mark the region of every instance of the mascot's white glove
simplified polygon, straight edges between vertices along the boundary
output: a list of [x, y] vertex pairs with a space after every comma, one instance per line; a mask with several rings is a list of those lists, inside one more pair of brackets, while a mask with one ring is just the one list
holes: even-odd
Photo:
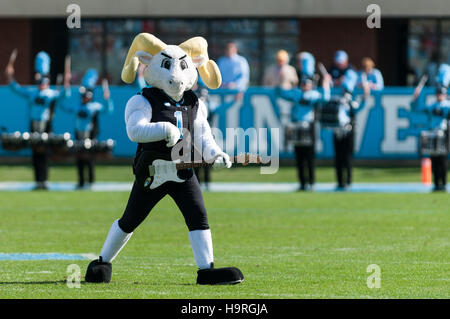
[[171, 147], [175, 145], [180, 138], [180, 136], [181, 134], [179, 129], [174, 125], [172, 123], [166, 122], [165, 125], [166, 136], [165, 140], [167, 141], [166, 147]]
[[232, 164], [229, 155], [223, 152], [219, 152], [213, 164], [213, 168], [218, 169], [225, 168], [231, 168]]

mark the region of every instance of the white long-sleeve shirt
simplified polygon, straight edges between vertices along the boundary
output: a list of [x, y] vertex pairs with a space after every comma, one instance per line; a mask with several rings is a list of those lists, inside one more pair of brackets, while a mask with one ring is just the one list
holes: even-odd
[[[152, 108], [150, 103], [143, 95], [134, 95], [127, 103], [125, 111], [125, 119], [127, 134], [130, 140], [137, 143], [144, 143], [160, 141], [165, 139], [167, 135], [166, 131], [168, 125], [174, 125], [168, 122], [151, 122], [152, 116]], [[194, 143], [195, 147], [202, 155], [205, 160], [209, 160], [217, 156], [222, 151], [215, 141], [207, 120], [207, 108], [204, 102], [199, 99], [199, 105], [196, 117], [194, 121]]]

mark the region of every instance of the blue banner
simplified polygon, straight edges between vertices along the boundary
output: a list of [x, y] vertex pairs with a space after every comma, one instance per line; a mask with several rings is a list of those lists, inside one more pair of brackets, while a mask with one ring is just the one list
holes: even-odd
[[[355, 158], [362, 159], [413, 159], [418, 158], [418, 137], [421, 130], [429, 129], [429, 120], [427, 115], [410, 111], [410, 104], [414, 88], [398, 87], [389, 87], [380, 92], [375, 93], [369, 97], [365, 108], [358, 113], [355, 140]], [[242, 98], [238, 99], [235, 91], [225, 90], [210, 91], [210, 99], [211, 107], [216, 115], [212, 120], [212, 126], [220, 129], [225, 136], [227, 128], [274, 128], [280, 128], [280, 139], [273, 142], [279, 144], [280, 158], [293, 158], [292, 149], [284, 147], [282, 125], [289, 121], [290, 113], [293, 103], [279, 97], [273, 88], [251, 87], [245, 93]], [[137, 145], [128, 139], [125, 128], [124, 115], [124, 109], [129, 98], [137, 93], [138, 88], [130, 86], [112, 86], [111, 91], [111, 97], [114, 101], [115, 109], [113, 115], [100, 115], [100, 140], [110, 138], [117, 140], [114, 155], [118, 157], [130, 157], [134, 155]], [[26, 100], [16, 95], [6, 86], [0, 87], [1, 107], [0, 127], [9, 132], [29, 130], [29, 108]], [[57, 107], [53, 124], [55, 133], [74, 132], [75, 122], [75, 116]], [[321, 129], [317, 145], [317, 158], [333, 158], [332, 132]], [[434, 88], [425, 88], [420, 98], [420, 103], [432, 103], [434, 99]], [[29, 150], [12, 152], [1, 149], [0, 156], [29, 156]], [[73, 87], [72, 99], [79, 99], [78, 87]], [[96, 96], [101, 97], [101, 89], [97, 88]], [[270, 140], [267, 144], [270, 153]], [[357, 96], [362, 91], [355, 91]]]

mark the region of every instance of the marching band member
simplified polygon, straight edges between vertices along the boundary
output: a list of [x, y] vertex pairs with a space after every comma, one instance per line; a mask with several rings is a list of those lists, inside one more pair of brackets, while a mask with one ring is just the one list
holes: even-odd
[[341, 50], [337, 50], [335, 54], [333, 62], [333, 64], [329, 70], [329, 74], [331, 75], [333, 83], [332, 83], [334, 87], [338, 87], [342, 85], [343, 81], [344, 81], [346, 72], [350, 69], [353, 70], [353, 68], [351, 64], [350, 65], [348, 59], [348, 55], [345, 51]]
[[[172, 197], [181, 211], [189, 231], [188, 235], [191, 245], [195, 261], [198, 267], [197, 284], [235, 284], [243, 281], [243, 276], [240, 270], [234, 267], [222, 268], [215, 268], [214, 264], [212, 238], [201, 190], [197, 179], [191, 169], [181, 169], [177, 175], [180, 181], [166, 181], [155, 188], [151, 187], [155, 181], [155, 175], [151, 173], [149, 168], [156, 160], [171, 159], [170, 163], [180, 158], [178, 147], [183, 146], [186, 142], [195, 147], [204, 160], [216, 167], [225, 167], [230, 168], [232, 164], [230, 158], [215, 142], [206, 118], [206, 105], [191, 91], [198, 78], [197, 70], [206, 85], [213, 90], [221, 85], [221, 75], [216, 63], [208, 58], [206, 39], [199, 37], [191, 38], [179, 45], [167, 45], [151, 34], [141, 33], [135, 37], [130, 47], [122, 72], [122, 81], [133, 84], [139, 62], [146, 65], [145, 80], [152, 87], [143, 89], [141, 93], [130, 98], [125, 109], [126, 130], [131, 141], [138, 143], [133, 169], [136, 177], [127, 206], [122, 217], [114, 222], [110, 229], [98, 259], [89, 264], [85, 278], [87, 282], [110, 282], [112, 270], [111, 263], [130, 238], [133, 232], [144, 220], [156, 204], [167, 195]], [[189, 147], [186, 155], [191, 155], [191, 163], [194, 149]]]
[[[342, 95], [338, 97], [339, 101], [338, 119], [339, 123], [339, 127], [334, 129], [333, 138], [335, 157], [335, 165], [337, 180], [338, 181], [337, 190], [344, 190], [351, 186], [352, 180], [352, 164], [354, 148], [354, 140], [355, 118], [356, 114], [364, 108], [367, 95], [370, 91], [365, 91], [364, 97], [361, 103], [355, 101], [352, 94], [356, 85], [358, 76], [356, 72], [351, 69], [348, 69], [343, 78], [341, 84], [342, 90]], [[346, 175], [344, 179], [344, 174]]]
[[[315, 60], [313, 55], [308, 52], [303, 52], [299, 55], [302, 66], [302, 76], [300, 80], [300, 87], [301, 91], [295, 90], [286, 91], [279, 88], [278, 91], [281, 97], [296, 102], [291, 110], [291, 121], [295, 123], [302, 122], [309, 123], [310, 132], [313, 141], [312, 145], [294, 145], [298, 176], [300, 183], [300, 191], [312, 189], [315, 181], [315, 130], [315, 125], [316, 121], [314, 109], [318, 102], [330, 101], [330, 86], [331, 78], [329, 74], [325, 75], [322, 84], [323, 93], [314, 88], [313, 78], [315, 69]], [[308, 177], [305, 176], [305, 171], [307, 167]]]
[[436, 130], [444, 130], [447, 148], [446, 154], [430, 156], [432, 164], [432, 168], [434, 185], [434, 191], [445, 191], [447, 182], [448, 158], [449, 133], [450, 109], [450, 100], [447, 99], [447, 92], [450, 81], [450, 66], [447, 64], [442, 64], [438, 71], [436, 93], [436, 101], [430, 105], [419, 104], [418, 100], [423, 88], [423, 85], [419, 85], [414, 91], [413, 100], [411, 103], [411, 110], [418, 112], [423, 112], [429, 115], [431, 129]]
[[[38, 53], [35, 59], [35, 79], [36, 87], [28, 88], [21, 87], [14, 79], [14, 63], [17, 52], [16, 49], [12, 55], [5, 71], [9, 85], [12, 91], [28, 100], [30, 111], [30, 133], [36, 132], [41, 134], [51, 132], [52, 113], [56, 105], [61, 99], [65, 98], [65, 89], [61, 92], [50, 88], [50, 80], [49, 76], [50, 68], [50, 57], [46, 52], [42, 51]], [[36, 190], [48, 190], [48, 175], [49, 157], [48, 150], [44, 147], [37, 147], [32, 150], [32, 162], [34, 170], [34, 175], [36, 183]], [[64, 85], [67, 89], [69, 85], [70, 79], [70, 74], [65, 74], [64, 79]]]
[[[98, 80], [98, 72], [94, 69], [89, 69], [83, 77], [80, 89], [81, 101], [74, 105], [70, 105], [66, 102], [62, 104], [64, 110], [76, 114], [75, 133], [75, 137], [78, 142], [83, 142], [87, 139], [96, 140], [99, 133], [98, 122], [98, 115], [102, 113], [112, 113], [114, 108], [112, 100], [110, 98], [110, 93], [108, 87], [104, 85], [103, 96], [103, 100], [101, 103], [93, 100], [95, 87]], [[78, 183], [77, 188], [81, 189], [85, 187], [85, 168], [87, 168], [88, 174], [88, 182], [89, 188], [94, 182], [95, 177], [94, 170], [95, 161], [94, 154], [87, 152], [80, 152], [76, 157], [76, 161], [78, 173]]]

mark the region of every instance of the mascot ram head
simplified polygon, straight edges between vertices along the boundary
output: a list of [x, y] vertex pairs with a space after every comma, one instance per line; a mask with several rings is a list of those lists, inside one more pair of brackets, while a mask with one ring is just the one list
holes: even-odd
[[176, 101], [181, 100], [185, 91], [190, 90], [196, 84], [198, 77], [197, 70], [206, 86], [211, 89], [215, 89], [219, 87], [221, 83], [221, 76], [217, 65], [213, 60], [209, 60], [207, 50], [207, 43], [205, 39], [201, 37], [195, 37], [188, 40], [179, 45], [167, 45], [153, 35], [146, 33], [141, 33], [135, 37], [127, 55], [121, 76], [123, 81], [127, 83], [134, 82], [139, 62], [145, 65], [144, 77], [148, 85], [161, 89], [169, 96]]

